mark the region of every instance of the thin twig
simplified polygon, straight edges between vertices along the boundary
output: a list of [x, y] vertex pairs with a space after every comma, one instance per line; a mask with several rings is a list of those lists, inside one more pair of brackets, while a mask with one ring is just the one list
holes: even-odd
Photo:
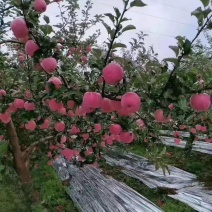
[[1, 10], [0, 13], [0, 14], [6, 12], [6, 11], [11, 9], [15, 6], [10, 6], [6, 8]]
[[2, 40], [1, 42], [0, 40], [0, 45], [6, 43], [16, 43], [21, 45], [24, 44], [19, 41], [13, 40]]
[[207, 86], [200, 89], [196, 90], [185, 91], [187, 92], [183, 93], [182, 93], [177, 96], [184, 94], [192, 94], [199, 93], [203, 91], [210, 90], [212, 91], [212, 86], [210, 87], [211, 86]]
[[65, 77], [61, 74], [60, 74], [58, 70], [56, 70], [57, 73], [61, 78], [64, 84], [69, 91], [70, 89], [70, 88], [67, 81], [66, 81]]
[[27, 70], [28, 80], [30, 91], [32, 95], [33, 99], [35, 99], [34, 96], [32, 87], [32, 83], [31, 72], [29, 65], [29, 58], [27, 54]]

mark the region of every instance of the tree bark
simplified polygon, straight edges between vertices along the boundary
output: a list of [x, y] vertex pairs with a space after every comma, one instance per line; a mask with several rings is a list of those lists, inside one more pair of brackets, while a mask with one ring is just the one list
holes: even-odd
[[15, 166], [15, 169], [22, 183], [22, 187], [26, 194], [27, 194], [27, 198], [31, 201], [35, 203], [40, 201], [39, 193], [34, 190], [33, 187], [33, 182], [30, 173], [29, 168], [26, 166], [24, 158], [20, 147], [18, 135], [17, 135], [15, 127], [12, 121], [12, 120], [7, 124], [6, 125], [6, 130], [9, 138], [9, 142], [11, 149]]
[[9, 138], [9, 142], [12, 152], [14, 162], [16, 171], [18, 175], [19, 176], [22, 183], [32, 183], [32, 179], [29, 171], [25, 164], [20, 147], [19, 143], [19, 139], [17, 135], [15, 127], [12, 121], [12, 119], [10, 122], [6, 124], [6, 130]]
[[50, 140], [54, 138], [54, 136], [49, 136], [33, 143], [28, 147], [24, 150], [22, 150], [22, 157], [25, 163], [25, 165], [28, 169], [29, 168], [29, 164], [31, 157], [32, 156], [34, 151], [36, 151], [37, 147], [39, 144], [39, 143], [43, 142], [47, 143], [49, 139]]

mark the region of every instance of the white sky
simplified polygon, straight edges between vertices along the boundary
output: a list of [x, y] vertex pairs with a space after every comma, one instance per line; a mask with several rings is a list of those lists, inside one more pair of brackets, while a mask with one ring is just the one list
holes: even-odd
[[[142, 7], [134, 8], [127, 12], [126, 17], [133, 19], [127, 23], [132, 24], [136, 26], [136, 30], [126, 32], [120, 37], [119, 41], [123, 41], [126, 45], [130, 40], [131, 38], [136, 36], [135, 33], [141, 31], [143, 31], [150, 36], [147, 36], [145, 42], [147, 47], [153, 45], [155, 52], [159, 53], [159, 58], [171, 57], [175, 54], [167, 47], [170, 45], [175, 45], [176, 41], [174, 37], [179, 36], [177, 35], [185, 36], [189, 39], [192, 40], [196, 33], [198, 27], [196, 18], [193, 16], [191, 16], [191, 12], [195, 10], [197, 7], [202, 6], [200, 0], [144, 0], [142, 1], [148, 5], [146, 7]], [[113, 7], [117, 7], [121, 10], [123, 6], [122, 0], [91, 0], [94, 4], [90, 15], [109, 13], [113, 13]], [[49, 5], [47, 10], [44, 14], [50, 17], [51, 23], [54, 23], [59, 19], [54, 16], [60, 13], [56, 3], [52, 3], [54, 4]], [[102, 29], [101, 30], [101, 35], [98, 41], [100, 44], [107, 39], [107, 33], [105, 29], [99, 25], [91, 29], [91, 32], [98, 28]], [[81, 6], [83, 6], [86, 0], [79, 0]], [[201, 37], [203, 40], [203, 34]]]
[[[118, 41], [123, 41], [126, 45], [130, 41], [132, 37], [136, 37], [136, 32], [142, 31], [149, 35], [145, 40], [146, 47], [153, 45], [155, 52], [159, 53], [159, 60], [168, 57], [175, 57], [174, 52], [167, 47], [170, 45], [176, 45], [176, 41], [174, 37], [179, 35], [184, 36], [191, 40], [193, 39], [197, 32], [197, 21], [195, 17], [191, 16], [191, 12], [195, 10], [197, 7], [202, 6], [200, 0], [144, 0], [142, 1], [148, 5], [144, 7], [135, 7], [128, 11], [126, 15], [127, 18], [131, 18], [132, 20], [124, 23], [132, 24], [136, 26], [136, 30], [127, 31], [120, 37]], [[91, 13], [92, 16], [99, 14], [110, 13], [114, 13], [113, 7], [117, 7], [121, 10], [123, 6], [122, 0], [92, 0], [93, 6]], [[53, 3], [47, 6], [47, 11], [42, 15], [47, 15], [50, 19], [50, 24], [55, 24], [61, 20], [55, 16], [61, 14], [58, 7], [58, 3]], [[90, 29], [90, 33], [94, 32], [97, 28], [101, 30], [101, 35], [98, 40], [98, 43], [101, 44], [107, 39], [107, 34], [106, 29], [100, 24]], [[86, 1], [86, 0], [79, 0], [80, 5], [82, 8]], [[199, 37], [204, 40], [204, 36], [202, 35]], [[107, 17], [108, 22], [106, 23], [111, 23]], [[63, 1], [59, 4], [62, 5]]]

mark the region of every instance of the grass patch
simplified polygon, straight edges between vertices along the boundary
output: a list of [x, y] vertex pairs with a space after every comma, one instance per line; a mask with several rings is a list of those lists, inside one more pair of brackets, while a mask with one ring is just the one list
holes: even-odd
[[13, 212], [17, 211], [26, 212], [30, 211], [28, 210], [29, 204], [28, 206], [27, 201], [25, 195], [21, 189], [20, 185], [16, 182], [18, 182], [18, 178], [13, 170], [7, 170], [11, 173], [7, 173], [7, 175], [0, 175], [1, 178], [0, 183], [0, 211], [3, 212]]
[[[12, 212], [16, 211], [25, 212], [60, 212], [64, 211], [71, 212], [78, 212], [71, 199], [67, 194], [63, 185], [59, 180], [53, 168], [47, 165], [46, 159], [36, 159], [37, 164], [36, 168], [32, 168], [31, 172], [34, 182], [34, 189], [39, 192], [41, 199], [41, 204], [37, 205], [30, 205], [18, 182], [18, 178], [11, 169], [5, 176], [1, 175], [0, 184], [0, 212]], [[159, 205], [165, 212], [194, 212], [195, 210], [184, 204], [176, 200], [171, 199], [166, 195], [173, 192], [169, 190], [155, 189], [150, 189], [145, 185], [139, 181], [123, 174], [119, 168], [110, 166], [102, 162], [101, 166], [106, 174], [111, 176], [117, 180], [127, 184], [129, 186], [154, 203]], [[184, 155], [184, 150], [173, 147], [167, 147], [167, 152], [171, 153], [171, 155], [164, 158], [166, 163], [177, 167], [189, 172], [196, 174], [199, 180], [206, 183], [207, 185], [212, 186], [212, 156], [194, 152], [188, 157]], [[139, 155], [146, 157], [148, 156], [145, 145], [137, 144], [128, 146], [127, 150]], [[158, 145], [159, 150], [163, 148], [163, 145]]]
[[[168, 164], [184, 170], [194, 174], [196, 175], [199, 181], [204, 182], [206, 186], [211, 187], [212, 187], [212, 165], [211, 167], [212, 161], [212, 155], [210, 155], [193, 151], [192, 150], [192, 154], [188, 156], [186, 155], [184, 150], [180, 148], [166, 146], [167, 150], [170, 154], [168, 157], [168, 155], [164, 157], [164, 161]], [[140, 155], [145, 157], [149, 156], [146, 150], [146, 146], [141, 144], [135, 144], [130, 146], [129, 146], [128, 150], [138, 155]], [[163, 145], [158, 144], [160, 145], [156, 146], [161, 150], [163, 149]]]
[[32, 205], [27, 201], [26, 194], [22, 190], [17, 177], [15, 173], [8, 174], [3, 176], [0, 182], [0, 211], [3, 212], [36, 212], [78, 212], [71, 199], [66, 193], [65, 188], [59, 180], [53, 168], [47, 165], [47, 160], [41, 160], [37, 166], [39, 168], [33, 168], [31, 171], [32, 176], [35, 190], [40, 194], [41, 200], [41, 204], [36, 204]]
[[37, 163], [36, 168], [33, 169], [31, 173], [32, 173], [34, 184], [34, 188], [39, 191], [41, 197], [43, 209], [44, 208], [48, 211], [54, 212], [58, 211], [71, 212], [76, 212], [78, 211], [74, 205], [74, 204], [71, 199], [68, 195], [65, 190], [65, 186], [63, 186], [61, 181], [58, 179], [57, 175], [52, 167], [48, 166], [46, 160], [41, 160], [41, 161]]

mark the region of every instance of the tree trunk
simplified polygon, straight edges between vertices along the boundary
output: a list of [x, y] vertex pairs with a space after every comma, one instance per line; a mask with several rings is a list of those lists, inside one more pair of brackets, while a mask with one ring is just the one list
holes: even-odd
[[22, 152], [20, 148], [19, 141], [19, 139], [17, 135], [15, 127], [12, 121], [12, 119], [6, 126], [7, 133], [9, 137], [9, 142], [12, 152], [14, 162], [16, 171], [18, 175], [19, 176], [22, 183], [31, 183], [32, 181], [29, 170], [27, 168], [25, 165], [25, 164], [24, 160], [22, 156]]
[[[29, 200], [30, 200], [33, 202], [39, 202], [40, 198], [39, 199], [39, 194], [33, 189], [32, 180], [29, 170], [25, 163], [19, 143], [19, 139], [17, 135], [15, 127], [12, 121], [12, 120], [7, 124], [6, 125], [6, 130], [9, 138], [9, 142], [11, 149], [15, 166], [16, 171], [23, 185], [23, 188], [28, 195]], [[29, 191], [30, 193], [32, 195], [29, 195]]]

